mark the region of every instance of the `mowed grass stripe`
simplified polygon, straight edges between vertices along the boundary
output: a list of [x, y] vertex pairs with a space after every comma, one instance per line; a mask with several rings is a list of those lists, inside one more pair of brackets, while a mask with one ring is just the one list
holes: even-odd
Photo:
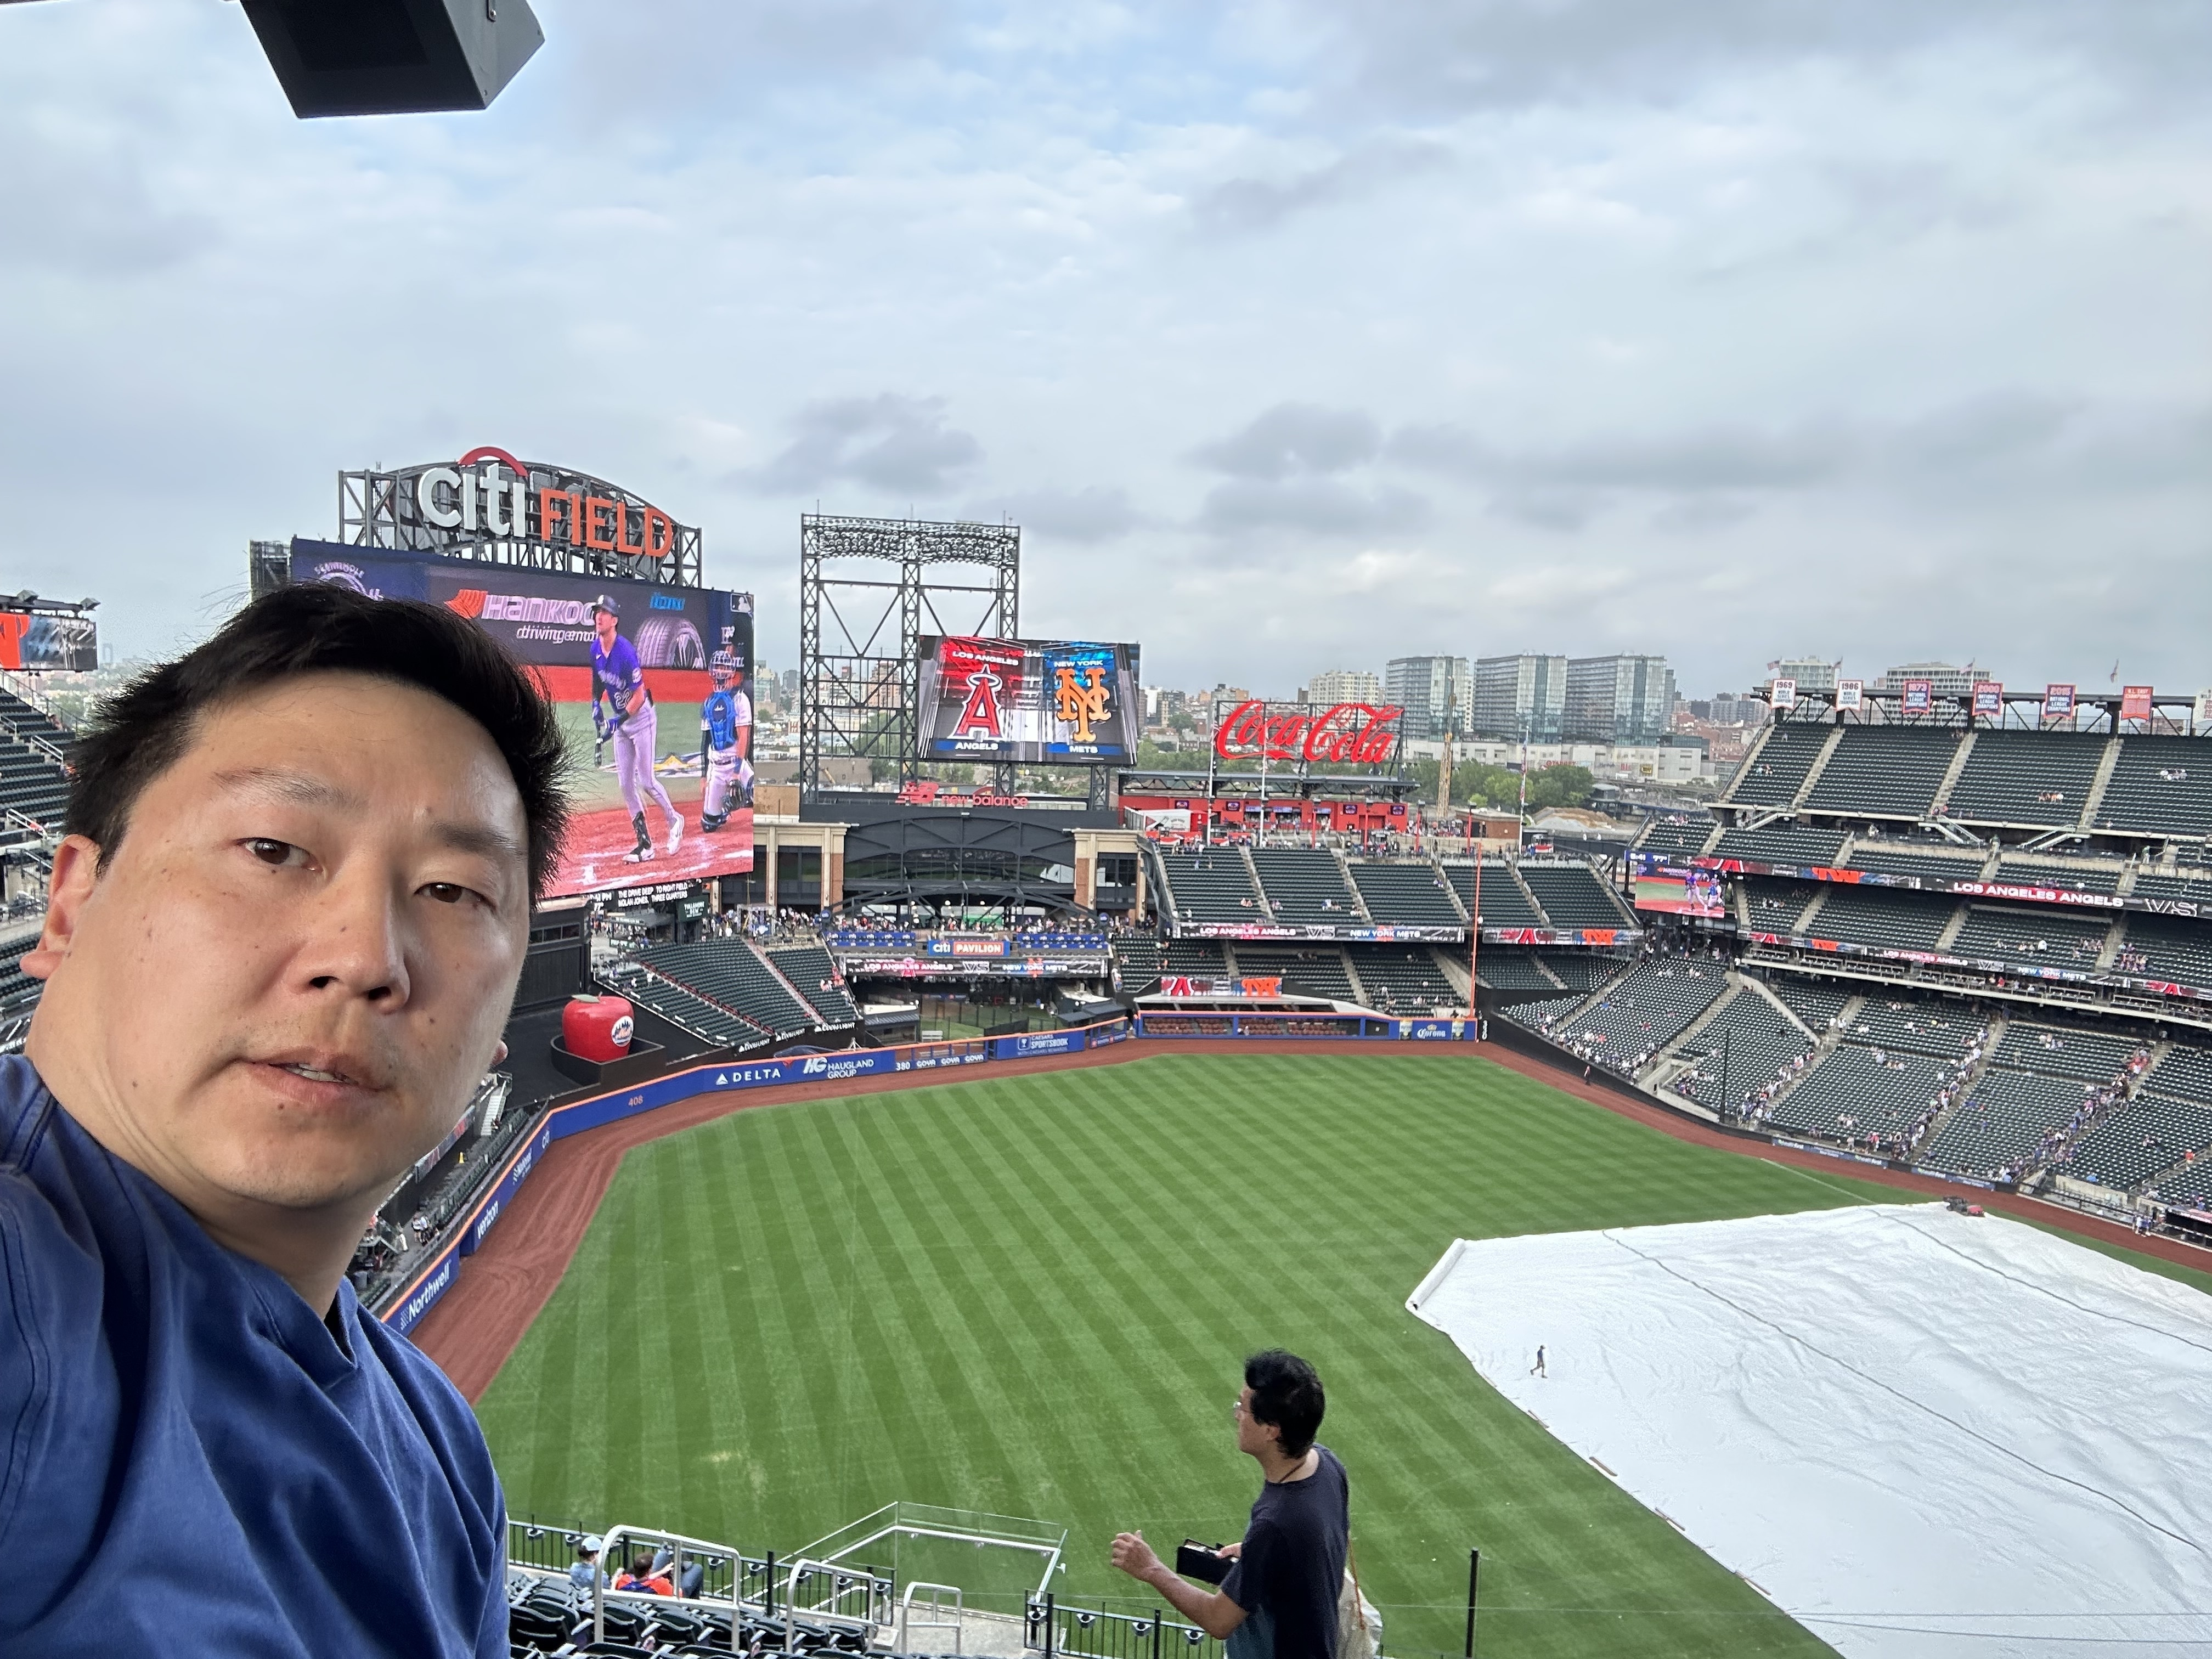
[[1127, 1065], [750, 1110], [632, 1152], [566, 1279], [481, 1407], [515, 1510], [662, 1524], [757, 1548], [790, 1549], [896, 1497], [1037, 1516], [1073, 1528], [1063, 1594], [1152, 1602], [1103, 1561], [1113, 1530], [1139, 1524], [1158, 1541], [1234, 1534], [1256, 1486], [1227, 1419], [1243, 1352], [1276, 1341], [1313, 1358], [1331, 1386], [1328, 1438], [1351, 1467], [1364, 1578], [1387, 1613], [1394, 1652], [1458, 1651], [1467, 1547], [1484, 1549], [1486, 1654], [1813, 1654], [1825, 1650], [1485, 1386], [1447, 1340], [1404, 1312], [1401, 1301], [1451, 1239], [1828, 1207], [1890, 1195], [1674, 1141], [1510, 1072], [1462, 1058], [1383, 1054], [1373, 1058], [1173, 1054]]

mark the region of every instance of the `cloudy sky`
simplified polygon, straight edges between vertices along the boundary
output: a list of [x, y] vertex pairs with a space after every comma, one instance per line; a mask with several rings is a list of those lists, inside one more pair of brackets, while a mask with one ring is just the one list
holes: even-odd
[[1291, 690], [1311, 672], [1414, 653], [1663, 651], [1691, 693], [1747, 684], [1778, 653], [1820, 653], [1870, 673], [1905, 658], [1974, 656], [2012, 681], [2212, 683], [2212, 9], [2198, 0], [1277, 0], [1249, 5], [855, 0], [534, 0], [549, 44], [487, 115], [296, 122], [235, 6], [219, 0], [53, 0], [0, 9], [0, 583], [102, 598], [106, 636], [131, 655], [199, 635], [238, 600], [248, 538], [333, 533], [339, 469], [447, 459], [482, 443], [608, 476], [706, 529], [709, 580], [760, 593], [764, 657], [792, 664], [800, 511], [1012, 518], [1024, 526], [1024, 631], [1141, 640], [1148, 680]]

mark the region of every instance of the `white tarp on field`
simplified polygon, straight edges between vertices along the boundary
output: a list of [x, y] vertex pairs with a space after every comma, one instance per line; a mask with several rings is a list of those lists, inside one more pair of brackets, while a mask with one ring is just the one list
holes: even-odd
[[[2212, 1654], [2212, 1297], [2025, 1225], [1926, 1206], [1869, 1206], [1723, 1222], [1455, 1243], [1408, 1301], [1410, 1310], [1450, 1336], [1491, 1384], [1844, 1654], [1869, 1659], [2069, 1659]], [[1549, 1376], [1528, 1374], [1541, 1343]]]

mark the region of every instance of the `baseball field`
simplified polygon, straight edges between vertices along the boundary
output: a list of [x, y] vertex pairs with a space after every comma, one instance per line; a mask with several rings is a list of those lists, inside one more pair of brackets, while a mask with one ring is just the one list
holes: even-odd
[[1895, 1199], [1893, 1191], [1674, 1139], [1500, 1066], [1417, 1053], [1386, 1056], [1195, 1055], [751, 1109], [630, 1151], [562, 1282], [479, 1404], [515, 1514], [667, 1527], [747, 1548], [790, 1550], [895, 1498], [1040, 1518], [1071, 1528], [1060, 1597], [1137, 1611], [1154, 1602], [1105, 1565], [1112, 1533], [1133, 1527], [1159, 1545], [1236, 1536], [1257, 1483], [1255, 1466], [1235, 1453], [1230, 1410], [1246, 1351], [1280, 1344], [1311, 1358], [1330, 1390], [1323, 1436], [1351, 1471], [1357, 1560], [1395, 1655], [1462, 1650], [1468, 1548], [1483, 1551], [1480, 1650], [1485, 1655], [1747, 1655], [1827, 1650], [1487, 1387], [1448, 1341], [1401, 1304], [1453, 1238], [1715, 1219]]

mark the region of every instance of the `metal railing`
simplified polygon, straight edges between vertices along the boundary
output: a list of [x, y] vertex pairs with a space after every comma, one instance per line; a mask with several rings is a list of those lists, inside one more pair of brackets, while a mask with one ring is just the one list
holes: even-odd
[[1051, 1593], [1030, 1600], [1025, 1619], [1025, 1646], [1051, 1659], [1065, 1655], [1073, 1659], [1224, 1659], [1226, 1646], [1196, 1626], [1165, 1616], [1164, 1610], [1135, 1615], [1060, 1604]]

